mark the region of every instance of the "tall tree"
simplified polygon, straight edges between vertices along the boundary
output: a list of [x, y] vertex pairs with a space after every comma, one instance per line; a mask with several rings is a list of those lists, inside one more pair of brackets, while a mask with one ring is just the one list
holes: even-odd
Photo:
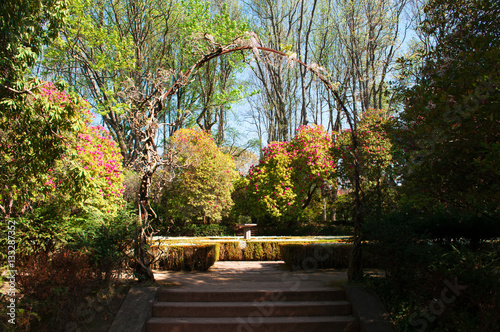
[[[263, 44], [289, 52], [307, 63], [312, 62], [320, 64], [328, 74], [328, 79], [339, 84], [339, 91], [344, 103], [355, 113], [356, 122], [368, 108], [387, 108], [388, 82], [395, 63], [396, 56], [408, 27], [403, 24], [402, 17], [407, 4], [406, 0], [351, 1], [333, 0], [319, 2], [315, 1], [298, 0], [284, 3], [273, 1], [250, 1], [247, 6]], [[251, 104], [256, 114], [252, 114], [253, 120], [262, 122], [259, 126], [267, 131], [268, 141], [288, 139], [283, 128], [288, 127], [287, 135], [294, 132], [298, 126], [309, 123], [323, 124], [337, 131], [341, 124], [341, 110], [322, 83], [314, 80], [304, 67], [290, 68], [279, 58], [270, 55], [266, 61], [255, 63], [254, 69], [261, 92]], [[277, 127], [282, 128], [281, 134]]]
[[[362, 113], [371, 108], [380, 109], [386, 107], [384, 103], [386, 99], [388, 77], [395, 63], [397, 52], [403, 41], [406, 28], [403, 24], [402, 17], [407, 1], [403, 0], [353, 1], [344, 1], [330, 0], [326, 12], [327, 27], [329, 27], [329, 33], [324, 33], [320, 38], [325, 39], [320, 45], [327, 42], [335, 46], [334, 50], [339, 53], [332, 58], [333, 62], [326, 58], [319, 63], [324, 63], [328, 70], [341, 79], [340, 87], [348, 102], [347, 104], [360, 118]], [[345, 75], [334, 74], [339, 72]]]
[[[260, 120], [264, 122], [268, 142], [279, 141], [287, 141], [294, 135], [297, 128], [308, 123], [308, 111], [310, 104], [307, 92], [311, 83], [311, 77], [305, 67], [293, 68], [288, 60], [274, 54], [263, 54], [252, 67], [255, 75], [256, 85], [261, 92], [250, 105], [259, 113]], [[251, 1], [247, 3], [247, 8], [253, 18], [253, 24], [261, 39], [262, 45], [275, 49], [287, 51], [290, 56], [299, 57], [304, 61], [308, 61], [309, 51], [308, 45], [313, 25], [313, 19], [316, 8], [317, 1], [293, 0], [295, 1]]]
[[407, 151], [407, 171], [405, 175], [406, 188], [411, 188], [413, 193], [422, 195], [449, 208], [458, 208], [498, 219], [499, 168], [498, 155], [500, 146], [498, 109], [500, 80], [500, 68], [497, 60], [499, 56], [500, 36], [497, 20], [500, 14], [500, 5], [495, 1], [471, 1], [467, 0], [452, 2], [431, 0], [425, 8], [425, 18], [421, 30], [436, 44], [423, 54], [423, 66], [415, 86], [408, 90], [406, 107], [402, 114], [403, 126], [402, 132]]
[[[169, 77], [172, 83], [182, 75], [180, 68], [190, 67], [206, 50], [200, 40], [216, 39], [225, 44], [245, 31], [245, 25], [236, 19], [236, 14], [230, 14], [226, 5], [210, 7], [210, 2], [198, 0], [107, 0], [95, 3], [91, 0], [71, 0], [71, 17], [67, 28], [57, 43], [46, 52], [46, 69], [51, 75], [64, 78], [86, 97], [99, 112], [121, 149], [125, 164], [130, 165], [139, 158], [140, 144], [139, 139], [140, 133], [134, 131], [128, 120], [127, 100], [122, 98], [119, 93], [125, 81], [132, 79], [135, 87], [139, 87], [145, 96], [153, 94], [151, 79], [157, 76], [159, 70], [170, 69], [174, 71]], [[174, 123], [185, 110], [190, 110], [194, 120], [203, 130], [210, 131], [216, 123], [223, 123], [218, 126], [218, 134], [223, 140], [226, 114], [231, 102], [240, 97], [240, 90], [235, 83], [236, 58], [241, 57], [235, 54], [233, 59], [227, 59], [212, 63], [203, 73], [198, 73], [194, 84], [181, 89], [164, 101], [160, 115], [164, 123]], [[155, 140], [160, 144], [162, 138], [165, 150], [167, 139], [177, 128], [163, 130]]]

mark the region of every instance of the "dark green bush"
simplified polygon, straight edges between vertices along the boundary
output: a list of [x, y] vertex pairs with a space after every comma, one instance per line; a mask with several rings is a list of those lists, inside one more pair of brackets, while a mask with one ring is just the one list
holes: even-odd
[[287, 266], [293, 270], [298, 270], [302, 269], [307, 270], [312, 270], [320, 268], [347, 268], [348, 260], [351, 245], [347, 244], [281, 244], [280, 247], [281, 256]]
[[[498, 274], [500, 270], [498, 244], [484, 239], [493, 236], [495, 227], [483, 217], [459, 214], [441, 213], [425, 214], [412, 211], [404, 211], [386, 216], [377, 222], [368, 222], [365, 226], [365, 233], [373, 246], [373, 254], [385, 270], [388, 278], [378, 278], [369, 280], [379, 292], [398, 328], [403, 331], [417, 330], [425, 325], [426, 331], [494, 331], [500, 324], [500, 285]], [[439, 302], [443, 292], [451, 299], [436, 310], [432, 306]], [[466, 287], [455, 294], [450, 289], [449, 284], [458, 284]], [[465, 231], [476, 221], [478, 229], [468, 235]]]
[[165, 270], [178, 271], [182, 270], [189, 271], [206, 271], [218, 260], [219, 254], [219, 246], [216, 244], [210, 244], [206, 245], [178, 246], [169, 246], [164, 248], [158, 260], [157, 266], [161, 270]]
[[[336, 269], [343, 269], [348, 268], [348, 261], [352, 245], [348, 243], [330, 243], [314, 244], [311, 243], [307, 244], [280, 244], [280, 254], [286, 265], [292, 270], [309, 270], [335, 268]], [[369, 268], [377, 268], [378, 264], [372, 253], [371, 246], [365, 244], [363, 247], [363, 266]]]

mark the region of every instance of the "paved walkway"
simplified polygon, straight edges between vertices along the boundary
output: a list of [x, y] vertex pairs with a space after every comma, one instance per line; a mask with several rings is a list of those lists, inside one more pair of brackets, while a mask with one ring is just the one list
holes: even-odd
[[260, 262], [262, 261], [217, 261], [207, 272], [186, 272], [182, 271], [176, 272], [155, 270], [155, 279], [160, 282], [174, 283], [176, 286], [184, 288], [221, 288], [244, 289], [306, 289], [333, 286], [337, 286], [347, 281], [347, 274], [345, 270], [326, 270], [298, 271], [292, 272], [287, 269], [283, 261]]

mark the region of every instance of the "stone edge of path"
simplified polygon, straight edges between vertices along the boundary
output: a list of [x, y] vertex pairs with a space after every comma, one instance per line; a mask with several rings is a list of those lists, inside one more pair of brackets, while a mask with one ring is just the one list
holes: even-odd
[[388, 319], [388, 314], [380, 299], [373, 290], [361, 285], [345, 284], [346, 296], [349, 302], [352, 304], [355, 317], [360, 321], [360, 332], [395, 332], [396, 330]]
[[159, 287], [132, 287], [127, 294], [108, 332], [145, 332], [145, 323], [151, 314], [152, 304], [157, 294]]

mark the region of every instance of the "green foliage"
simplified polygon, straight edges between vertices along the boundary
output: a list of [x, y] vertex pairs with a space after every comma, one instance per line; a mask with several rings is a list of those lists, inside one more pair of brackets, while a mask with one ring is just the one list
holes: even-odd
[[[91, 74], [101, 77], [107, 75], [115, 77], [112, 81], [103, 82], [98, 91], [93, 92], [99, 94], [97, 102], [94, 106], [98, 111], [104, 114], [111, 111], [121, 114], [126, 111], [128, 106], [120, 101], [116, 93], [120, 90], [120, 86], [126, 79], [124, 73], [128, 73], [135, 69], [136, 63], [133, 37], [129, 32], [125, 33], [115, 21], [125, 15], [126, 1], [118, 1], [111, 7], [106, 1], [97, 3], [90, 0], [68, 0], [68, 10], [69, 14], [63, 32], [47, 49], [44, 59], [46, 67], [51, 69], [60, 68], [64, 66], [75, 67], [75, 61], [85, 61], [84, 77]], [[78, 87], [81, 93], [89, 98], [95, 99], [95, 95], [89, 94], [84, 84], [75, 75], [71, 78], [65, 77]], [[57, 73], [56, 77], [64, 77], [62, 73]], [[82, 53], [86, 53], [87, 57], [82, 57]], [[105, 98], [101, 98], [101, 94], [105, 95]]]
[[206, 245], [180, 246], [168, 246], [164, 248], [158, 260], [158, 267], [162, 270], [170, 270], [177, 271], [181, 270], [190, 271], [207, 271], [219, 258], [219, 246], [216, 244], [208, 244]]
[[135, 235], [138, 231], [138, 218], [134, 209], [129, 206], [118, 211], [116, 216], [105, 215], [98, 213], [85, 216], [85, 218], [80, 218], [80, 223], [75, 223], [71, 229], [72, 239], [68, 246], [74, 250], [80, 250], [87, 251], [92, 265], [96, 268], [99, 273], [101, 278], [108, 281], [114, 277], [121, 270], [126, 269], [128, 260], [127, 251], [132, 248]]
[[[68, 14], [65, 0], [6, 0], [2, 2], [2, 10], [0, 16], [0, 31], [2, 31], [0, 38], [0, 84], [21, 90], [23, 86], [21, 82], [24, 75], [35, 63], [38, 57], [42, 52], [43, 46], [47, 44], [56, 37]], [[0, 99], [12, 94], [5, 90], [4, 87], [0, 87]]]
[[405, 111], [401, 114], [402, 126], [401, 148], [405, 149], [407, 166], [404, 178], [409, 197], [414, 196], [417, 204], [424, 198], [431, 208], [437, 204], [445, 204], [498, 218], [500, 171], [498, 160], [499, 145], [498, 130], [499, 121], [498, 112], [500, 77], [498, 63], [500, 39], [497, 23], [500, 7], [497, 1], [458, 1], [450, 2], [435, 0], [429, 2], [425, 8], [425, 19], [422, 30], [425, 36], [434, 39], [436, 43], [429, 52], [423, 54], [423, 63], [417, 84], [407, 91]]
[[[219, 45], [228, 45], [232, 43], [236, 37], [241, 37], [248, 28], [248, 24], [233, 19], [229, 13], [227, 4], [222, 5], [220, 12], [215, 13], [210, 10], [210, 2], [197, 0], [181, 0], [178, 7], [183, 10], [185, 18], [180, 25], [180, 29], [184, 36], [192, 38], [194, 43], [197, 47], [193, 48], [191, 43], [183, 43], [183, 53], [187, 54], [191, 53], [195, 50], [199, 53], [207, 53], [214, 46], [202, 38], [200, 38], [200, 34], [203, 35], [207, 34], [212, 37]], [[235, 66], [237, 60], [233, 59]], [[238, 57], [241, 61], [242, 57]]]
[[172, 219], [188, 220], [198, 218], [206, 222], [210, 220], [216, 222], [221, 220], [223, 216], [227, 214], [233, 203], [231, 197], [233, 189], [233, 183], [237, 176], [232, 158], [219, 150], [210, 136], [206, 133], [190, 129], [181, 129], [173, 135], [170, 142], [171, 148], [176, 152], [180, 163], [188, 166], [179, 170], [172, 181], [165, 188], [163, 197], [166, 207], [166, 220]]

